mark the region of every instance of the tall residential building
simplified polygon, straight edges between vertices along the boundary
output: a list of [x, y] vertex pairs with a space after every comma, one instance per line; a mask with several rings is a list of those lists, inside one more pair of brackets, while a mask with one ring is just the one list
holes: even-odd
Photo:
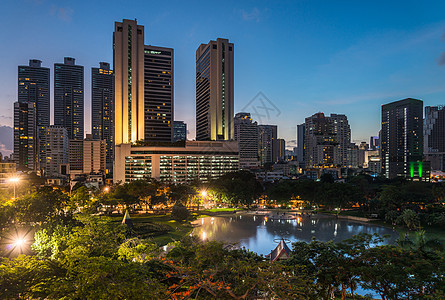
[[275, 163], [275, 153], [274, 144], [277, 138], [277, 125], [258, 125], [258, 129], [259, 151], [258, 153], [261, 165], [263, 166], [269, 163]]
[[[36, 121], [37, 139], [37, 151], [38, 155], [37, 159], [38, 165], [44, 156], [44, 141], [45, 127], [50, 125], [50, 69], [41, 66], [41, 61], [36, 59], [31, 59], [28, 66], [23, 65], [18, 67], [18, 103], [35, 103], [36, 114], [35, 123]], [[36, 166], [38, 170], [41, 167]]]
[[410, 98], [383, 105], [382, 110], [381, 146], [382, 156], [382, 170], [384, 175], [390, 179], [398, 177], [402, 177], [417, 180], [422, 180], [427, 178], [428, 168], [422, 163], [423, 155], [423, 101]]
[[137, 24], [136, 20], [127, 20], [125, 19], [121, 22], [115, 22], [115, 30], [113, 34], [113, 64], [115, 76], [115, 144], [130, 143], [145, 139], [144, 130], [145, 125], [144, 120], [145, 115], [144, 108], [144, 27]]
[[280, 161], [284, 161], [285, 159], [285, 155], [286, 151], [285, 146], [285, 140], [283, 139], [276, 139], [273, 144], [274, 150], [274, 163], [276, 163]]
[[174, 121], [174, 128], [173, 142], [182, 141], [186, 141], [187, 139], [187, 124], [183, 121]]
[[315, 114], [312, 116], [305, 119], [305, 166], [309, 168], [316, 167], [339, 166], [343, 167], [348, 165], [348, 149], [351, 143], [350, 139], [351, 135], [350, 128], [346, 115], [331, 114], [329, 117], [320, 112]]
[[234, 136], [234, 126], [233, 122], [234, 112], [234, 45], [226, 39], [219, 38], [215, 41], [211, 41], [207, 44], [201, 44], [196, 51], [196, 140], [233, 140]]
[[445, 156], [445, 106], [425, 106], [424, 133], [424, 149], [425, 159], [431, 163], [431, 169], [434, 170], [445, 171], [445, 166], [444, 162]]
[[92, 138], [98, 140], [104, 140], [106, 144], [106, 173], [112, 172], [114, 147], [114, 75], [112, 70], [110, 70], [110, 64], [105, 62], [100, 62], [100, 68], [92, 68]]
[[330, 126], [332, 126], [334, 135], [335, 135], [335, 139], [337, 144], [334, 150], [334, 164], [344, 167], [347, 165], [347, 150], [351, 142], [351, 130], [346, 116], [342, 114], [331, 114], [329, 118], [328, 118], [330, 122]]
[[72, 178], [79, 174], [101, 173], [105, 172], [106, 162], [106, 144], [105, 140], [99, 140], [93, 139], [93, 135], [87, 134], [86, 139], [82, 140], [73, 140], [69, 141], [69, 160], [70, 174]]
[[296, 153], [297, 159], [299, 163], [304, 163], [305, 159], [304, 160], [305, 154], [305, 123], [302, 124], [298, 125], [297, 126], [297, 149]]
[[54, 125], [62, 126], [67, 129], [69, 139], [78, 139], [82, 140], [84, 137], [84, 67], [75, 64], [75, 59], [70, 57], [64, 57], [64, 64], [58, 63], [54, 64]]
[[69, 147], [68, 140], [68, 133], [67, 129], [61, 126], [53, 125], [45, 128], [45, 151], [46, 157], [44, 161], [42, 166], [43, 172], [46, 177], [58, 177], [62, 175], [65, 175], [67, 170], [63, 170], [68, 163], [68, 151]]
[[144, 129], [145, 135], [144, 139], [147, 141], [172, 142], [173, 138], [174, 102], [174, 49], [154, 46], [145, 46], [144, 53], [144, 87], [145, 127]]
[[16, 164], [18, 170], [30, 171], [37, 171], [38, 162], [37, 147], [36, 108], [34, 102], [14, 102], [14, 161]]
[[259, 146], [258, 139], [258, 127], [257, 123], [252, 120], [250, 113], [239, 112], [235, 115], [234, 122], [234, 139], [238, 142], [239, 154], [239, 165], [240, 169], [254, 168], [259, 166], [258, 147]]

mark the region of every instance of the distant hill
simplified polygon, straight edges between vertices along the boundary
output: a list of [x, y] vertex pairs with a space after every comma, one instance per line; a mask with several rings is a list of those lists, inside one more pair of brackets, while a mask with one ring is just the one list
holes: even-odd
[[9, 126], [0, 126], [0, 152], [1, 152], [3, 156], [8, 156], [12, 154], [13, 150], [13, 128]]

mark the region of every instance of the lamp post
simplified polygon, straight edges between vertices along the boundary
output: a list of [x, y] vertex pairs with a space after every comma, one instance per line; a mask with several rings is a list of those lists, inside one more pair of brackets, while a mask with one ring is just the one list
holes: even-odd
[[19, 182], [19, 178], [17, 177], [13, 177], [8, 180], [13, 184], [14, 192], [14, 199], [13, 197], [14, 201], [16, 197], [16, 184]]

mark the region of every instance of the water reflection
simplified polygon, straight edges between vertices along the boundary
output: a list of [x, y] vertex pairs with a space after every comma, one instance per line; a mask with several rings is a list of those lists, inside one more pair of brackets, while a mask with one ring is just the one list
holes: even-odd
[[390, 235], [389, 239], [385, 240], [386, 243], [394, 243], [398, 236], [397, 232], [389, 228], [371, 224], [357, 222], [325, 216], [320, 216], [313, 218], [306, 216], [291, 220], [268, 219], [264, 216], [237, 215], [239, 216], [221, 217], [208, 217], [198, 220], [193, 223], [196, 227], [192, 233], [204, 239], [216, 240], [231, 243], [239, 243], [239, 247], [244, 247], [259, 254], [268, 254], [277, 245], [272, 240], [282, 237], [288, 239], [292, 242], [297, 241], [303, 241], [310, 242], [313, 237], [322, 241], [340, 241], [351, 237], [361, 232], [371, 234], [376, 233], [380, 235]]

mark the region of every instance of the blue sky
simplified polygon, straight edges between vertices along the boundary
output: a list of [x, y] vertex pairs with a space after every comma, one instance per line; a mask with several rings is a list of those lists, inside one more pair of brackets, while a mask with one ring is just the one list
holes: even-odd
[[0, 125], [12, 125], [12, 107], [17, 95], [17, 65], [26, 64], [30, 58], [42, 59], [44, 66], [51, 66], [51, 76], [54, 63], [63, 61], [64, 56], [74, 56], [78, 64], [85, 66], [86, 108], [86, 132], [90, 132], [90, 69], [101, 61], [112, 62], [112, 34], [115, 21], [137, 18], [138, 23], [145, 26], [145, 43], [175, 48], [175, 120], [186, 120], [189, 127], [189, 138], [194, 138], [195, 98], [195, 52], [199, 44], [220, 37], [227, 38], [235, 44], [235, 112], [261, 107], [258, 100], [250, 101], [261, 91], [276, 110], [268, 116], [260, 118], [262, 123], [278, 125], [279, 136], [287, 140], [289, 147], [293, 145], [297, 124], [304, 122], [304, 118], [317, 112], [346, 114], [351, 125], [353, 141], [369, 140], [369, 136], [377, 134], [380, 126], [380, 105], [408, 97], [423, 99], [426, 105], [445, 104], [445, 1], [197, 1], [130, 1], [0, 0], [0, 16], [3, 22], [0, 34], [0, 104], [3, 108], [0, 112]]

